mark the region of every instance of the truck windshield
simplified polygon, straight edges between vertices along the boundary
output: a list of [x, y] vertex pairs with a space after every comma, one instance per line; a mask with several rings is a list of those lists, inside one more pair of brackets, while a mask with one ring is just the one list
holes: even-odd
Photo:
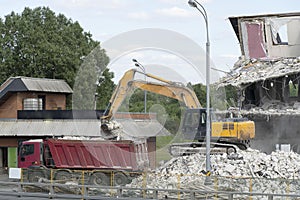
[[24, 144], [26, 145], [22, 145], [20, 153], [21, 157], [22, 156], [30, 155], [34, 153], [34, 144]]

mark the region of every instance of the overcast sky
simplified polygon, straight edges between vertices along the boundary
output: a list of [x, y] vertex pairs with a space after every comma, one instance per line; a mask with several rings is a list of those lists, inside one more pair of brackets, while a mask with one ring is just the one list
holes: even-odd
[[[61, 13], [74, 21], [78, 21], [83, 28], [91, 33], [94, 39], [104, 43], [117, 36], [126, 32], [144, 28], [163, 29], [177, 33], [189, 38], [205, 50], [206, 35], [205, 34], [205, 26], [203, 18], [199, 12], [194, 8], [188, 6], [187, 0], [32, 0], [28, 1], [20, 0], [1, 0], [0, 14], [2, 19], [12, 11], [21, 13], [25, 7], [33, 8], [39, 6], [47, 6], [56, 13]], [[232, 0], [199, 0], [207, 10], [209, 22], [209, 30], [211, 46], [211, 58], [215, 67], [227, 71], [231, 68], [240, 54], [240, 50], [238, 41], [229, 22], [228, 17], [234, 16], [292, 12], [298, 12], [300, 7], [300, 0], [250, 0], [246, 1]], [[152, 61], [140, 55], [138, 60], [146, 65]], [[119, 65], [127, 65], [132, 64], [131, 55], [126, 57], [128, 64], [124, 61]], [[160, 64], [167, 65], [166, 60], [157, 61], [160, 60], [155, 56], [156, 61]], [[168, 57], [169, 52], [164, 52], [161, 56]], [[182, 62], [182, 58], [175, 62]], [[178, 42], [174, 41], [175, 45]], [[146, 56], [150, 59], [151, 56]]]

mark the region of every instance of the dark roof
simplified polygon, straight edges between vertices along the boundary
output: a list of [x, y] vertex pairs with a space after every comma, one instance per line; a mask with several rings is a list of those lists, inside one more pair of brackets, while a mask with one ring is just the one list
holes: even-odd
[[72, 89], [70, 87], [64, 80], [54, 79], [39, 78], [25, 77], [11, 77], [3, 83], [0, 87], [0, 101], [4, 97], [9, 93], [18, 92], [24, 92], [31, 91], [38, 92], [59, 93], [69, 94], [73, 93]]

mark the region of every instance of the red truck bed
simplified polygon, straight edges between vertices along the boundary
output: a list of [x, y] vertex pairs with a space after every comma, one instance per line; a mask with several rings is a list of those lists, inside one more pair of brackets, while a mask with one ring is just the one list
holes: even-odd
[[83, 141], [79, 140], [69, 140], [53, 139], [49, 139], [45, 141], [46, 146], [48, 144], [56, 168], [91, 169], [111, 169], [138, 170], [140, 166], [143, 161], [149, 158], [145, 154], [143, 146], [147, 144], [136, 144], [131, 141], [103, 141], [87, 140]]

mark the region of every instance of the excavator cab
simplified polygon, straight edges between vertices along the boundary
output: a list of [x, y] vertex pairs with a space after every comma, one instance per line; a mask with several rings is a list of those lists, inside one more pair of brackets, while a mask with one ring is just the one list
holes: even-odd
[[206, 109], [204, 108], [201, 108], [197, 109], [187, 109], [185, 112], [182, 126], [181, 131], [182, 129], [182, 133], [185, 139], [194, 140], [202, 140], [205, 138], [206, 134]]

